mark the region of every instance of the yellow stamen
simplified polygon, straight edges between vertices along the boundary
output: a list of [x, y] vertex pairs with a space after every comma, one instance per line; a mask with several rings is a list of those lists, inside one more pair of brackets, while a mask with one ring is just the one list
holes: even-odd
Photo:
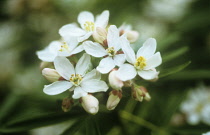
[[115, 52], [114, 47], [110, 47], [106, 49], [107, 52], [110, 57], [114, 57], [112, 56], [116, 55], [116, 50]]
[[89, 21], [86, 21], [84, 25], [85, 29], [87, 32], [94, 31], [95, 27], [94, 23]]
[[69, 80], [71, 80], [69, 81], [73, 83], [73, 85], [78, 86], [81, 82], [83, 78], [80, 74], [75, 74], [77, 75], [73, 74], [72, 74]]
[[62, 42], [64, 43], [62, 44], [60, 49], [59, 50], [60, 52], [61, 50], [61, 52], [65, 50], [69, 51], [69, 47], [66, 42]]
[[136, 69], [143, 70], [145, 68], [146, 64], [146, 59], [142, 56], [141, 56], [137, 58], [135, 63], [134, 66]]

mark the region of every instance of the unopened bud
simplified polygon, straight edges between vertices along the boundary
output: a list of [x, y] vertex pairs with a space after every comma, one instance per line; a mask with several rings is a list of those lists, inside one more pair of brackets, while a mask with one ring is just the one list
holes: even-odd
[[107, 34], [106, 29], [99, 27], [97, 27], [96, 30], [97, 31], [93, 33], [93, 37], [95, 41], [103, 44], [104, 40], [106, 40], [107, 36]]
[[42, 70], [42, 74], [48, 81], [53, 82], [60, 80], [61, 80], [62, 77], [60, 76], [58, 72], [54, 69], [49, 68], [45, 68]]
[[134, 42], [138, 39], [139, 35], [140, 34], [136, 31], [133, 31], [132, 28], [132, 26], [127, 24], [124, 24], [119, 27], [120, 33], [120, 35], [126, 34], [127, 38], [129, 41], [129, 42], [133, 43]]
[[89, 94], [81, 98], [81, 103], [85, 111], [89, 113], [94, 115], [98, 112], [99, 108], [99, 103], [98, 99], [93, 96]]
[[51, 62], [46, 62], [42, 61], [40, 64], [40, 68], [41, 72], [44, 68], [53, 68], [53, 63]]
[[108, 110], [114, 110], [119, 103], [122, 97], [122, 91], [120, 90], [113, 90], [109, 93], [109, 97], [106, 105]]
[[129, 42], [133, 43], [134, 42], [138, 39], [139, 35], [140, 34], [136, 31], [128, 31], [126, 32], [127, 38], [129, 41]]
[[133, 83], [131, 82], [133, 81], [129, 80], [124, 82], [124, 87], [131, 87]]
[[134, 99], [141, 102], [145, 99], [146, 101], [150, 101], [151, 99], [151, 98], [146, 88], [142, 86], [134, 86], [132, 89], [132, 95]]
[[113, 69], [109, 74], [109, 78], [108, 76], [110, 86], [114, 89], [116, 90], [120, 90], [124, 85], [123, 81], [120, 80], [116, 75], [117, 69]]
[[71, 100], [68, 96], [67, 98], [64, 98], [62, 102], [62, 109], [64, 112], [68, 112], [71, 108], [74, 103], [72, 98]]

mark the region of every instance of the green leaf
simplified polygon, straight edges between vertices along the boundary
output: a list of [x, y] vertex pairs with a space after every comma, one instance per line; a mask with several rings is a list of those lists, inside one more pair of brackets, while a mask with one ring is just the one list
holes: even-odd
[[62, 135], [73, 135], [80, 129], [84, 127], [85, 122], [83, 117], [77, 120], [77, 121], [72, 124], [74, 125], [72, 125], [61, 134]]
[[200, 134], [205, 133], [209, 131], [209, 126], [201, 124], [202, 125], [190, 126], [189, 125], [185, 126], [176, 128], [171, 128], [170, 131], [177, 134], [186, 135], [184, 134], [191, 135], [202, 135]]
[[202, 79], [210, 79], [210, 71], [208, 70], [186, 70], [188, 71], [183, 71], [173, 75], [167, 78], [173, 79], [182, 80], [187, 80]]
[[0, 109], [0, 124], [8, 117], [10, 117], [10, 114], [16, 109], [16, 105], [18, 104], [20, 100], [20, 96], [16, 94], [12, 93], [10, 93], [10, 94], [3, 103]]
[[183, 64], [170, 69], [162, 69], [163, 73], [162, 71], [159, 77], [160, 78], [165, 77], [169, 75], [173, 74], [182, 70], [188, 66], [191, 62], [192, 61], [189, 61]]
[[162, 51], [161, 52], [165, 50], [166, 49], [171, 46], [171, 44], [175, 43], [176, 42], [180, 39], [180, 33], [176, 32], [174, 33], [173, 33], [167, 36], [167, 38], [164, 38], [166, 39], [159, 41], [161, 42], [158, 41], [157, 51], [158, 50]]
[[8, 133], [17, 132], [25, 131], [39, 127], [45, 126], [58, 123], [72, 119], [74, 119], [78, 117], [80, 117], [84, 115], [85, 114], [77, 111], [72, 111], [68, 113], [58, 112], [60, 113], [44, 113], [44, 114], [32, 117], [22, 118], [24, 119], [19, 119], [7, 122], [3, 127], [0, 127], [0, 132], [4, 133]]
[[190, 49], [186, 46], [183, 47], [178, 49], [174, 51], [169, 53], [170, 54], [166, 54], [166, 56], [163, 56], [163, 63], [167, 62], [182, 55], [188, 51]]

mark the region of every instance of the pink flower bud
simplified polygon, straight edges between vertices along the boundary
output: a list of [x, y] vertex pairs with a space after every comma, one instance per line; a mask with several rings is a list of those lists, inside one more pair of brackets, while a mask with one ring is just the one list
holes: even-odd
[[108, 110], [114, 110], [116, 106], [117, 106], [120, 101], [122, 97], [122, 94], [121, 90], [112, 90], [109, 95], [109, 97], [106, 105]]
[[108, 76], [110, 86], [114, 89], [116, 90], [120, 90], [124, 85], [123, 81], [120, 80], [116, 75], [117, 69], [113, 69], [109, 74], [109, 78]]
[[62, 78], [55, 69], [48, 68], [44, 68], [42, 71], [42, 74], [48, 81], [53, 82], [60, 80]]
[[94, 115], [98, 112], [99, 108], [99, 101], [93, 96], [89, 94], [81, 98], [81, 103], [86, 112], [87, 112]]

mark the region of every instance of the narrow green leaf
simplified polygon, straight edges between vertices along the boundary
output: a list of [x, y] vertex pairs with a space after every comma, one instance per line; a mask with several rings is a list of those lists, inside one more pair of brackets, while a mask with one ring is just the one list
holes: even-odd
[[77, 121], [72, 124], [74, 125], [72, 125], [61, 134], [62, 135], [73, 135], [78, 131], [80, 131], [78, 130], [84, 127], [84, 124], [85, 122], [83, 117], [77, 120]]
[[15, 108], [16, 104], [18, 104], [20, 100], [20, 96], [16, 94], [12, 93], [6, 98], [6, 99], [3, 103], [0, 109], [0, 125], [4, 120], [5, 118], [10, 117], [10, 113], [14, 111], [13, 110], [17, 109], [16, 108], [16, 106]]
[[173, 33], [169, 35], [168, 35], [166, 39], [159, 42], [158, 40], [158, 43], [157, 50], [160, 50], [161, 52], [165, 50], [166, 49], [171, 46], [171, 44], [175, 43], [176, 42], [180, 39], [180, 33], [176, 32], [177, 33]]
[[174, 51], [169, 53], [170, 54], [166, 54], [164, 57], [163, 55], [163, 63], [167, 62], [180, 56], [187, 52], [189, 48], [186, 46], [183, 47], [178, 49]]
[[168, 77], [168, 78], [172, 79], [183, 80], [187, 80], [202, 79], [210, 79], [210, 71], [208, 70], [186, 70], [188, 71], [183, 71]]
[[25, 131], [39, 127], [45, 126], [58, 123], [72, 119], [74, 119], [78, 117], [80, 117], [84, 115], [85, 114], [77, 111], [71, 111], [73, 112], [65, 113], [62, 112], [58, 113], [47, 113], [40, 115], [29, 118], [23, 118], [22, 120], [18, 119], [18, 120], [9, 121], [8, 123], [4, 124], [4, 126], [0, 128], [0, 132], [8, 133], [17, 132]]
[[182, 70], [188, 66], [191, 62], [192, 61], [189, 61], [183, 64], [170, 69], [163, 69], [162, 68], [163, 72], [162, 71], [159, 77], [160, 78], [165, 77], [169, 75], [173, 74]]

